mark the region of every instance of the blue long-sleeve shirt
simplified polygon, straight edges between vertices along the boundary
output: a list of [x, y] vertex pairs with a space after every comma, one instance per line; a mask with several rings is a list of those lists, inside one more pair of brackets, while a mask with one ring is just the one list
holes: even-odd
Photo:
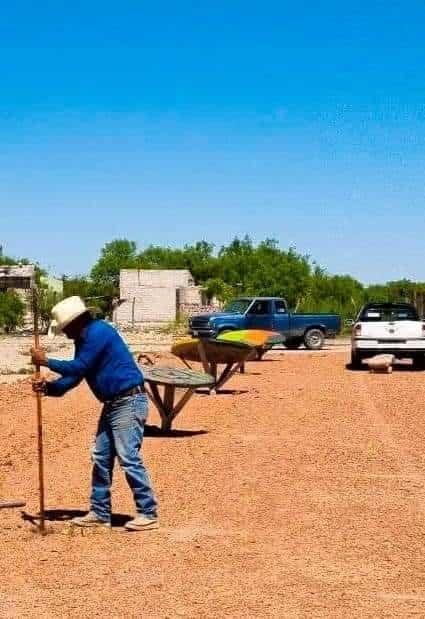
[[64, 361], [53, 359], [48, 359], [48, 368], [63, 377], [47, 384], [47, 395], [60, 397], [85, 379], [96, 397], [103, 402], [111, 400], [121, 393], [143, 384], [143, 376], [126, 344], [115, 328], [102, 320], [93, 320], [83, 331], [80, 337], [75, 344], [75, 358], [70, 361]]

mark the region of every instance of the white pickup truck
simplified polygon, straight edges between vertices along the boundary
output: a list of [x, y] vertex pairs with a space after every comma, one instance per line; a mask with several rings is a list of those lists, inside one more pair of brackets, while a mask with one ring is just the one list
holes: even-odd
[[370, 303], [363, 307], [354, 324], [352, 335], [352, 352], [351, 359], [353, 368], [361, 368], [363, 359], [382, 353], [392, 354], [397, 358], [411, 358], [416, 367], [425, 368], [425, 324], [420, 318], [414, 306], [409, 304], [397, 303]]

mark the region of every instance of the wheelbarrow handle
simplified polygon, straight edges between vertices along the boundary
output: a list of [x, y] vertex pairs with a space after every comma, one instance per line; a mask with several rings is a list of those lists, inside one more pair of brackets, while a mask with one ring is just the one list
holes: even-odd
[[144, 353], [140, 353], [142, 354], [139, 354], [137, 360], [140, 365], [142, 361], [145, 360], [147, 361], [148, 365], [154, 365], [154, 362], [150, 356]]
[[0, 502], [0, 509], [18, 508], [23, 507], [27, 504], [23, 501], [14, 501], [12, 502]]

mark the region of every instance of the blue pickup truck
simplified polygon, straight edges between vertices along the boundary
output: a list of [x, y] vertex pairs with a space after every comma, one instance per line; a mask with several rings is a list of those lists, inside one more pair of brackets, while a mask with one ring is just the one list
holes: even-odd
[[222, 313], [215, 313], [193, 316], [189, 322], [189, 333], [194, 336], [214, 338], [222, 332], [234, 330], [247, 329], [273, 330], [281, 333], [284, 338], [285, 346], [290, 349], [298, 349], [303, 343], [309, 350], [318, 350], [322, 348], [326, 337], [334, 337], [341, 331], [341, 317], [333, 314], [294, 314], [289, 311], [286, 301], [282, 298], [268, 297], [243, 297], [230, 302]]

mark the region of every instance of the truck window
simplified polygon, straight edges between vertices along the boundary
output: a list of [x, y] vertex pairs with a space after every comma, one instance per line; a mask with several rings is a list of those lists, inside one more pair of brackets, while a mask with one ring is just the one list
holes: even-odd
[[249, 312], [249, 314], [260, 315], [266, 315], [271, 313], [270, 308], [270, 302], [268, 301], [259, 300], [254, 303]]
[[252, 301], [251, 299], [237, 299], [232, 301], [225, 306], [225, 312], [233, 313], [238, 314], [244, 314], [249, 307]]
[[364, 309], [360, 317], [360, 321], [365, 322], [378, 322], [385, 321], [383, 322], [405, 321], [405, 320], [416, 321], [420, 320], [416, 310], [413, 306], [399, 306], [395, 304], [393, 305], [375, 305], [367, 307]]
[[282, 300], [276, 300], [275, 303], [275, 312], [278, 314], [285, 314], [287, 311], [285, 302]]

